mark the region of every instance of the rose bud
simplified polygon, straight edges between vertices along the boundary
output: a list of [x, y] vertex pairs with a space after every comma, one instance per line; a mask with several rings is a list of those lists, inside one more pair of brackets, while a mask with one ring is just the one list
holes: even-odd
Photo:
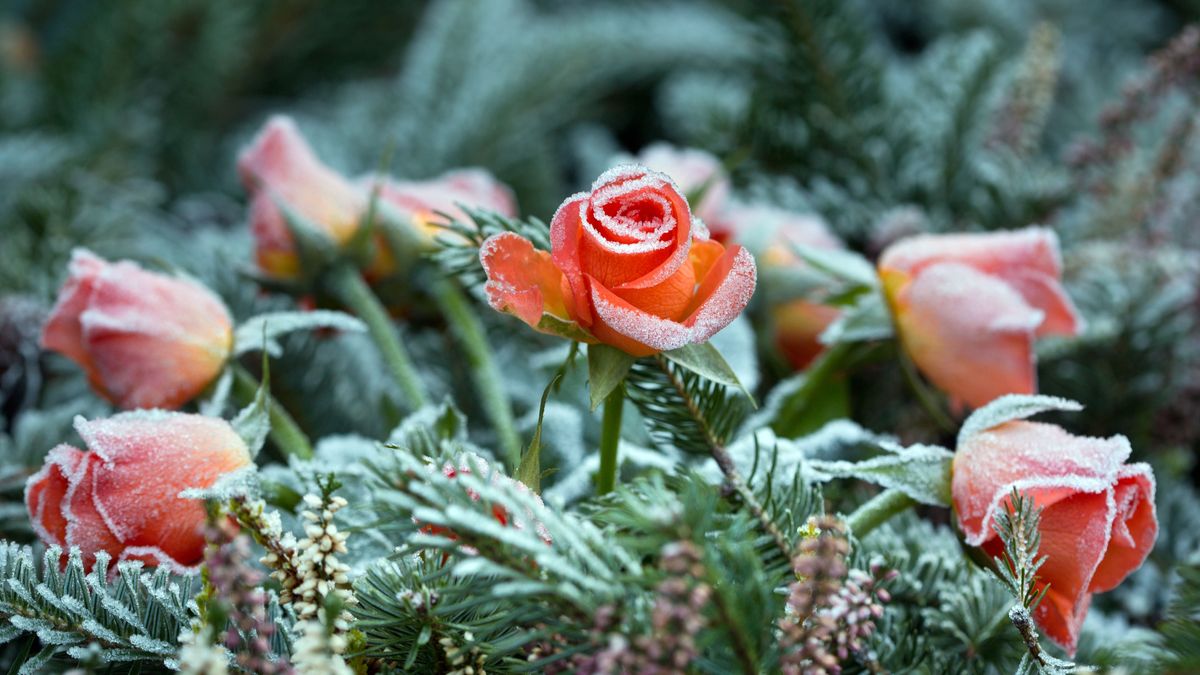
[[186, 489], [210, 487], [224, 474], [252, 464], [245, 443], [228, 423], [218, 418], [163, 411], [137, 411], [91, 422], [77, 416], [74, 426], [89, 450], [83, 452], [65, 443], [51, 450], [43, 468], [26, 481], [25, 501], [36, 533], [45, 544], [80, 548], [86, 565], [91, 566], [98, 551], [104, 550], [116, 560], [140, 560], [149, 565], [166, 565], [178, 573], [193, 572], [202, 561], [205, 542], [202, 530], [206, 519], [203, 501], [178, 496]]
[[250, 145], [240, 153], [237, 164], [240, 177], [251, 198], [250, 209], [251, 227], [255, 242], [257, 264], [263, 272], [278, 279], [294, 279], [301, 275], [301, 264], [292, 233], [285, 218], [283, 206], [328, 237], [338, 247], [348, 242], [359, 227], [368, 205], [368, 194], [322, 163], [289, 117], [273, 116]]
[[[803, 269], [806, 264], [796, 252], [795, 246], [825, 250], [840, 250], [844, 246], [819, 217], [765, 205], [748, 205], [732, 203], [722, 213], [720, 218], [730, 237], [755, 253], [759, 266], [770, 274], [769, 270]], [[816, 299], [791, 297], [771, 304], [771, 314], [774, 321], [776, 344], [789, 363], [796, 369], [803, 369], [825, 349], [818, 337], [841, 315], [837, 308], [823, 304]]]
[[201, 393], [220, 373], [232, 349], [233, 337], [231, 318], [221, 299], [197, 282], [180, 276], [150, 272], [129, 261], [110, 263], [83, 249], [74, 250], [67, 279], [42, 331], [42, 347], [60, 352], [83, 367], [97, 392], [123, 408], [176, 408]]
[[1055, 425], [1023, 421], [1010, 421], [961, 439], [953, 464], [952, 493], [957, 520], [968, 544], [981, 547], [994, 558], [1003, 554], [1003, 544], [993, 528], [995, 516], [1008, 506], [1014, 487], [1041, 509], [1039, 554], [1047, 557], [1038, 574], [1039, 589], [1049, 585], [1049, 590], [1035, 611], [1035, 619], [1049, 637], [1073, 653], [1093, 593], [1111, 590], [1142, 564], [1154, 544], [1157, 532], [1154, 478], [1150, 467], [1143, 463], [1125, 464], [1132, 450], [1126, 437], [1096, 438], [1074, 436]]
[[480, 259], [489, 279], [485, 287], [492, 308], [514, 314], [536, 329], [585, 341], [606, 343], [637, 357], [703, 342], [730, 323], [747, 306], [756, 284], [756, 269], [752, 255], [738, 244], [727, 248], [710, 239], [702, 223], [694, 222], [685, 198], [668, 176], [641, 167], [627, 165], [608, 170], [597, 179], [591, 192], [574, 194], [559, 207], [551, 223], [552, 252], [537, 251], [530, 241], [510, 231], [489, 237], [480, 249]]
[[428, 243], [447, 230], [437, 226], [445, 220], [437, 214], [442, 213], [459, 220], [466, 220], [467, 216], [461, 207], [473, 208], [491, 211], [513, 218], [517, 215], [516, 201], [511, 189], [481, 168], [468, 168], [451, 171], [426, 181], [406, 181], [383, 179], [379, 184], [379, 196], [383, 203], [408, 219]]
[[1083, 323], [1061, 285], [1061, 266], [1057, 236], [1045, 228], [1028, 228], [1016, 231], [981, 234], [925, 235], [902, 240], [886, 249], [879, 260], [879, 270], [902, 344], [922, 373], [953, 398], [977, 408], [1004, 394], [1033, 394], [1037, 389], [1033, 346], [1035, 337], [1052, 334], [1077, 335]]
[[643, 148], [633, 163], [667, 175], [673, 180], [686, 197], [693, 200], [699, 195], [699, 200], [694, 206], [694, 213], [708, 225], [714, 238], [724, 243], [730, 233], [720, 225], [725, 219], [720, 215], [726, 206], [730, 190], [730, 182], [719, 159], [706, 151], [692, 148], [678, 148], [666, 143], [658, 142]]

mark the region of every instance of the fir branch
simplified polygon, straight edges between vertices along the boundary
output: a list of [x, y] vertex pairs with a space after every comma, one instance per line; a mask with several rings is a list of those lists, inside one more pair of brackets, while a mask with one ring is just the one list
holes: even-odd
[[742, 418], [746, 409], [745, 398], [731, 396], [726, 387], [670, 362], [660, 354], [649, 359], [650, 366], [639, 361], [631, 368], [626, 381], [629, 386], [629, 396], [640, 409], [659, 439], [668, 438], [681, 448], [694, 451], [703, 448], [713, 457], [725, 478], [728, 490], [737, 494], [786, 559], [792, 556], [792, 544], [766, 511], [737, 469], [724, 444]]
[[194, 591], [192, 577], [174, 578], [164, 566], [151, 573], [143, 573], [141, 562], [120, 562], [113, 580], [109, 581], [109, 555], [98, 552], [91, 573], [86, 573], [79, 550], [74, 548], [68, 553], [65, 566], [60, 569], [62, 552], [55, 546], [46, 551], [39, 571], [30, 548], [5, 541], [0, 547], [0, 615], [13, 630], [3, 634], [9, 640], [25, 633], [35, 634], [51, 655], [63, 651], [75, 658], [82, 657], [90, 643], [98, 644], [100, 657], [106, 662], [133, 662], [174, 663], [177, 656], [176, 639], [194, 617], [191, 602]]
[[523, 219], [511, 218], [495, 212], [462, 206], [468, 218], [465, 222], [443, 214], [443, 222], [433, 224], [445, 229], [445, 233], [439, 235], [436, 239], [440, 247], [432, 256], [445, 274], [459, 279], [465, 288], [475, 288], [484, 283], [486, 277], [479, 261], [479, 249], [483, 242], [491, 236], [505, 232], [513, 232], [532, 242], [534, 248], [547, 251], [551, 248], [548, 225], [534, 217]]

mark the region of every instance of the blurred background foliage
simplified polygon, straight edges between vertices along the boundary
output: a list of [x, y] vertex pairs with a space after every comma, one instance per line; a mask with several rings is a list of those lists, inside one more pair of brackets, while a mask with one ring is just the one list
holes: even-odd
[[[69, 430], [71, 415], [103, 410], [75, 370], [37, 350], [37, 325], [51, 303], [72, 247], [186, 269], [219, 291], [238, 318], [290, 303], [264, 294], [240, 275], [252, 264], [244, 198], [233, 167], [236, 151], [272, 111], [292, 113], [324, 159], [349, 176], [384, 168], [403, 178], [426, 178], [458, 166], [484, 166], [515, 189], [523, 213], [547, 219], [565, 195], [586, 185], [615, 156], [659, 140], [707, 149], [723, 160], [741, 194], [818, 214], [853, 247], [872, 257], [894, 239], [914, 232], [1002, 229], [1045, 223], [1062, 237], [1068, 286], [1090, 325], [1083, 340], [1040, 345], [1041, 390], [1081, 401], [1088, 411], [1060, 421], [1078, 433], [1129, 435], [1137, 458], [1156, 465], [1164, 540], [1193, 530], [1199, 516], [1196, 452], [1200, 447], [1200, 263], [1200, 172], [1196, 120], [1200, 81], [1200, 33], [1185, 27], [1200, 16], [1195, 0], [812, 0], [673, 2], [553, 0], [447, 0], [380, 3], [367, 0], [6, 0], [0, 13], [0, 375], [3, 536], [29, 538], [16, 518], [24, 477]], [[286, 356], [271, 375], [274, 391], [310, 433], [385, 437], [400, 418], [391, 385], [360, 335], [289, 337]], [[505, 317], [482, 311], [526, 434], [535, 422], [537, 398], [562, 358], [562, 345], [519, 330]], [[892, 367], [868, 364], [853, 378], [852, 415], [863, 426], [914, 440], [938, 438]], [[436, 395], [452, 395], [475, 421], [463, 365], [443, 358], [450, 344], [435, 312], [406, 305], [402, 328]], [[1135, 622], [1152, 622], [1168, 604], [1163, 575], [1198, 552], [1195, 542], [1155, 550], [1156, 563], [1102, 602]], [[565, 474], [596, 439], [595, 421], [561, 400], [548, 407], [546, 465]], [[927, 613], [934, 640], [957, 640], [952, 617]], [[948, 594], [967, 577], [938, 572]], [[916, 540], [896, 529], [895, 553]], [[760, 392], [787, 373], [767, 372]], [[1103, 640], [1090, 657], [1103, 662]]]

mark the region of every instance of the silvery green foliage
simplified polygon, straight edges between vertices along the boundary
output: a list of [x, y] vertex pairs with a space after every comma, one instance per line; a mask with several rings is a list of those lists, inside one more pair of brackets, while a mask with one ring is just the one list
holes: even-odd
[[181, 632], [197, 614], [193, 598], [198, 589], [191, 577], [173, 577], [166, 568], [159, 568], [152, 573], [144, 572], [140, 563], [120, 562], [110, 579], [109, 556], [101, 551], [91, 572], [86, 573], [78, 549], [71, 549], [64, 569], [59, 570], [61, 549], [53, 548], [46, 551], [39, 566], [31, 549], [6, 541], [0, 548], [0, 615], [6, 620], [0, 635], [6, 642], [27, 633], [36, 634], [44, 648], [21, 673], [36, 673], [52, 655], [64, 652], [75, 658], [82, 658], [94, 652], [98, 644], [100, 659], [106, 663], [134, 662], [171, 663], [177, 652], [176, 640]]
[[254, 316], [240, 323], [235, 331], [234, 342], [234, 353], [238, 355], [252, 351], [265, 350], [272, 356], [279, 356], [282, 352], [282, 347], [277, 340], [281, 336], [290, 332], [320, 329], [329, 329], [348, 332], [365, 332], [365, 325], [358, 319], [342, 312], [326, 310], [315, 310], [306, 312], [291, 311], [266, 313]]
[[1014, 395], [1010, 394], [998, 398], [975, 411], [965, 420], [960, 428], [958, 439], [959, 444], [974, 435], [1009, 421], [1022, 420], [1047, 411], [1063, 411], [1076, 412], [1082, 410], [1082, 406], [1076, 402], [1054, 396], [1038, 395]]

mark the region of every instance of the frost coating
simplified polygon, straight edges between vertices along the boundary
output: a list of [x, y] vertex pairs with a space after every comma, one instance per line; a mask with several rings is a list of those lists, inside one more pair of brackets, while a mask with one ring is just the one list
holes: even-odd
[[[960, 442], [953, 469], [952, 493], [959, 524], [969, 545], [982, 546], [989, 555], [998, 556], [1003, 547], [992, 527], [997, 513], [1007, 505], [1013, 488], [1032, 499], [1042, 513], [1039, 527], [1043, 535], [1040, 552], [1047, 560], [1039, 572], [1039, 581], [1051, 586], [1035, 617], [1049, 636], [1072, 652], [1093, 593], [1112, 589], [1144, 561], [1156, 539], [1155, 482], [1148, 464], [1125, 464], [1132, 450], [1125, 437], [1097, 438], [1074, 436], [1053, 425], [1024, 421], [1009, 421], [968, 434]], [[1035, 406], [1017, 410], [1016, 415], [1036, 413]], [[1012, 406], [1015, 401], [1003, 401], [998, 407]], [[981, 411], [994, 416], [997, 408]]]
[[202, 557], [204, 541], [200, 528], [205, 518], [203, 506], [197, 501], [181, 498], [179, 493], [190, 488], [209, 488], [224, 475], [250, 465], [248, 450], [229, 425], [221, 419], [163, 411], [138, 411], [100, 420], [76, 419], [76, 428], [88, 447], [88, 453], [62, 444], [49, 453], [46, 466], [26, 482], [26, 503], [36, 531], [45, 542], [66, 547], [78, 546], [90, 566], [98, 553], [106, 551], [118, 560], [137, 560], [153, 565], [167, 565], [179, 573], [192, 572]]

